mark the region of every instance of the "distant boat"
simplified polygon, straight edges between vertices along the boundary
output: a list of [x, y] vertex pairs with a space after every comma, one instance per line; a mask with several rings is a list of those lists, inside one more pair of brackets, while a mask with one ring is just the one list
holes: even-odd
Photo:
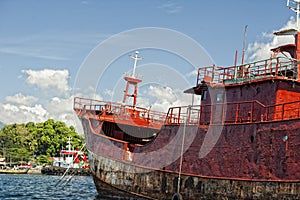
[[69, 173], [67, 174], [80, 175], [89, 176], [90, 174], [90, 169], [87, 156], [83, 151], [79, 150], [72, 150], [71, 147], [71, 139], [69, 136], [68, 143], [68, 149], [65, 149], [60, 151], [60, 157], [57, 157], [53, 158], [53, 161], [52, 166], [46, 166], [41, 169], [41, 173], [43, 174], [50, 175], [62, 175], [67, 172]]
[[0, 169], [0, 174], [27, 174], [30, 169], [30, 167], [27, 167], [25, 168], [8, 169]]
[[0, 160], [0, 174], [27, 174], [30, 169], [31, 169], [31, 165], [29, 164], [14, 165], [14, 167], [12, 168], [8, 166], [12, 164], [11, 163], [7, 163], [5, 159], [6, 158], [1, 157]]

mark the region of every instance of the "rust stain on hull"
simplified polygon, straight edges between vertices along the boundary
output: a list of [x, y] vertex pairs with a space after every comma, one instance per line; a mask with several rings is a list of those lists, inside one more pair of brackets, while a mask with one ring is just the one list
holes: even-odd
[[[76, 97], [74, 101], [74, 110], [82, 121], [83, 127], [85, 133], [90, 165], [98, 192], [106, 196], [111, 189], [113, 195], [121, 193], [123, 199], [141, 198], [146, 199], [170, 199], [175, 200], [174, 195], [179, 193], [183, 199], [195, 200], [204, 199], [300, 199], [300, 156], [299, 152], [300, 144], [300, 61], [300, 31], [292, 29], [278, 31], [275, 35], [289, 35], [294, 37], [296, 43], [280, 46], [272, 50], [274, 54], [270, 59], [262, 60], [251, 63], [228, 67], [212, 66], [197, 69], [198, 73], [196, 86], [186, 90], [186, 93], [201, 95], [201, 101], [198, 105], [170, 107], [167, 113], [154, 112], [145, 108], [136, 107], [137, 84], [141, 82], [133, 73], [131, 77], [126, 76], [127, 85], [124, 95], [123, 104]], [[133, 97], [133, 105], [126, 105], [127, 97]], [[129, 94], [129, 86], [134, 86], [134, 94]], [[289, 56], [281, 57], [277, 53], [289, 54]], [[138, 51], [133, 59], [138, 60]], [[300, 2], [295, 2], [299, 8]]]
[[[121, 196], [124, 199], [138, 198], [145, 199], [172, 199], [173, 194], [177, 192], [177, 186], [178, 174], [162, 171], [150, 171], [143, 169], [132, 169], [133, 172], [117, 171], [113, 169], [128, 168], [127, 164], [94, 155], [93, 158], [94, 164], [93, 168], [95, 173], [94, 176], [96, 187], [100, 195], [106, 196], [117, 195]], [[182, 177], [180, 193], [184, 199], [196, 200], [203, 199], [300, 199], [300, 182], [293, 182], [289, 183], [285, 182], [255, 181], [231, 180], [208, 178], [203, 178], [196, 176], [188, 176], [184, 175]], [[137, 171], [149, 171], [145, 173], [134, 173]]]
[[[201, 147], [208, 129], [193, 126], [187, 127], [186, 139], [194, 137], [193, 141], [183, 154], [182, 176], [180, 186], [180, 193], [184, 199], [254, 199], [295, 199], [300, 198], [300, 178], [298, 160], [291, 152], [295, 152], [298, 146], [289, 141], [300, 140], [299, 132], [300, 120], [292, 120], [288, 122], [240, 125], [227, 125], [222, 128], [222, 133], [218, 141], [210, 152], [203, 158], [199, 157]], [[88, 119], [83, 119], [84, 130], [87, 134], [88, 148], [90, 152], [89, 156], [91, 167], [97, 188], [100, 194], [103, 189], [103, 184], [107, 184], [115, 190], [119, 190], [130, 197], [135, 196], [140, 198], [153, 199], [171, 199], [177, 191], [178, 175], [180, 163], [179, 156], [174, 161], [158, 168], [154, 167], [157, 161], [144, 158], [144, 154], [139, 155], [146, 148], [150, 153], [159, 147], [165, 147], [177, 134], [183, 135], [179, 126], [164, 126], [154, 142], [143, 146], [135, 146], [132, 161], [124, 159], [124, 148], [120, 143], [107, 139], [102, 136], [93, 133]], [[161, 152], [161, 156], [155, 159], [168, 160], [168, 156], [179, 153], [179, 143], [170, 148]], [[286, 135], [294, 140], [283, 141]]]

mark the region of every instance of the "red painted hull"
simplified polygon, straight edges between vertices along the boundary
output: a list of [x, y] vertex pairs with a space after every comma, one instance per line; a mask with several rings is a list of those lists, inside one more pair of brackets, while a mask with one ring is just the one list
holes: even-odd
[[[188, 199], [192, 200], [207, 199], [300, 199], [300, 156], [298, 152], [300, 147], [300, 66], [299, 62], [300, 54], [300, 32], [293, 30], [285, 30], [275, 33], [281, 35], [295, 35], [295, 44], [289, 45], [284, 45], [274, 49], [274, 56], [269, 59], [227, 68], [215, 66], [199, 68], [196, 86], [186, 90], [186, 92], [202, 96], [200, 105], [171, 107], [166, 115], [159, 113], [153, 113], [146, 109], [136, 107], [137, 81], [140, 79], [128, 80], [127, 86], [131, 84], [135, 85], [134, 102], [132, 106], [80, 98], [74, 98], [74, 109], [82, 121], [89, 151], [90, 165], [99, 194], [106, 193], [102, 188], [110, 188], [114, 191], [119, 191], [129, 199], [133, 196], [149, 199]], [[290, 53], [291, 58], [287, 57], [275, 57], [281, 51]], [[123, 104], [128, 96], [128, 87], [126, 87]]]
[[[197, 126], [163, 126], [155, 140], [146, 145], [134, 147], [132, 162], [125, 159], [124, 142], [109, 138], [95, 132], [97, 123], [94, 119], [82, 118], [88, 148], [91, 167], [96, 184], [102, 182], [108, 184], [113, 188], [134, 196], [151, 199], [170, 199], [178, 190], [177, 184], [180, 167], [180, 152], [184, 127], [186, 132], [180, 187], [179, 191], [184, 199], [236, 198], [257, 199], [283, 198], [288, 199], [300, 198], [300, 157], [296, 154], [300, 138], [298, 134], [300, 126], [300, 119], [269, 123], [254, 123], [235, 125], [201, 127]], [[204, 142], [208, 138], [212, 142], [217, 139], [212, 148]], [[285, 136], [289, 136], [287, 142], [283, 141]], [[102, 187], [97, 187], [100, 195]]]

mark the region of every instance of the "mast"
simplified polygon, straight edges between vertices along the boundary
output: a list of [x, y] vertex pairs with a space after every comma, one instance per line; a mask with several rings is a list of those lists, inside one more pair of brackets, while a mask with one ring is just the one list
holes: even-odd
[[296, 13], [296, 28], [298, 31], [299, 27], [299, 21], [300, 5], [300, 0], [291, 0], [293, 1], [287, 0], [287, 7], [291, 10]]
[[242, 65], [244, 65], [245, 50], [246, 46], [246, 37], [247, 29], [248, 25], [246, 25], [244, 29], [244, 35], [243, 44], [242, 59]]
[[138, 58], [139, 51], [136, 51], [134, 56], [131, 56], [132, 59], [134, 59], [134, 66], [132, 76], [132, 78], [137, 78], [135, 77], [136, 75], [135, 73], [136, 69], [137, 61], [139, 60], [143, 60], [143, 58], [139, 57]]
[[[296, 13], [296, 28], [294, 29], [286, 30], [286, 34], [283, 30], [282, 32], [281, 30], [282, 34], [280, 34], [280, 31], [278, 35], [294, 35], [295, 39], [295, 48], [290, 50], [291, 53], [292, 51], [291, 55], [294, 59], [299, 60], [300, 56], [300, 41], [299, 26], [299, 22], [300, 4], [300, 0], [287, 0], [287, 7], [291, 10]], [[300, 65], [298, 62], [297, 65], [298, 69], [296, 74], [296, 78], [300, 83]]]
[[[137, 106], [136, 105], [137, 92], [138, 88], [138, 83], [142, 82], [142, 80], [138, 78], [137, 74], [135, 73], [136, 69], [137, 63], [138, 60], [142, 60], [144, 59], [138, 56], [139, 52], [137, 51], [136, 51], [134, 56], [132, 56], [130, 55], [131, 58], [134, 59], [134, 63], [133, 70], [132, 74], [128, 73], [127, 72], [124, 78], [126, 82], [127, 80], [126, 88], [124, 92], [123, 102], [125, 105], [128, 97], [133, 97], [133, 107]], [[133, 94], [129, 94], [129, 90], [130, 86], [133, 86], [134, 88]]]

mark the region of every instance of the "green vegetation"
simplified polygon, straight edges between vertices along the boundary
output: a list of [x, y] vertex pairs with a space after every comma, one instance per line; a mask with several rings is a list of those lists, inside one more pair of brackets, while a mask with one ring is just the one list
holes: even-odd
[[68, 137], [71, 137], [71, 143], [73, 147], [81, 148], [84, 142], [83, 136], [78, 134], [75, 130], [73, 126], [67, 127], [65, 123], [58, 121], [54, 121], [52, 118], [44, 122], [36, 124], [32, 122], [25, 124], [13, 124], [4, 126], [0, 131], [0, 149], [1, 155], [5, 155], [7, 162], [17, 162], [21, 161], [28, 162], [28, 161], [40, 163], [47, 163], [49, 157], [58, 157], [61, 149], [66, 149], [68, 141]]

